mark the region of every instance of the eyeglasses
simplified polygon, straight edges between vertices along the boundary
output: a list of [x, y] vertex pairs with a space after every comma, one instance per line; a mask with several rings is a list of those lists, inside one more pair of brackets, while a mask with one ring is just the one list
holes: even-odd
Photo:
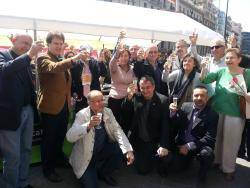
[[217, 46], [213, 46], [210, 48], [211, 50], [216, 49], [218, 49], [224, 46], [219, 45]]

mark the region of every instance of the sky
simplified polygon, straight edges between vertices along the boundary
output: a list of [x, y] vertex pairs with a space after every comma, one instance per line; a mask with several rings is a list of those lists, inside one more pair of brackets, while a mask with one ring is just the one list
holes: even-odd
[[[232, 20], [238, 23], [241, 23], [243, 28], [243, 31], [250, 32], [250, 20], [249, 22], [250, 16], [250, 0], [229, 0], [228, 9], [228, 16], [231, 16]], [[218, 7], [223, 11], [226, 12], [226, 8], [227, 0], [214, 0], [214, 4]]]

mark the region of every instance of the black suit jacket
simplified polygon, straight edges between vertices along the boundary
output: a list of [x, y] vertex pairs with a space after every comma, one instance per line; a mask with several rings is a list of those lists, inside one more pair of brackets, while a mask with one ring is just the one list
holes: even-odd
[[247, 68], [249, 69], [250, 67], [250, 56], [246, 55], [242, 55], [242, 59], [239, 65], [240, 67]]
[[164, 69], [164, 63], [159, 61], [156, 62], [156, 69], [154, 69], [154, 67], [146, 60], [142, 60], [144, 61], [136, 61], [134, 62], [134, 66], [133, 70], [135, 74], [135, 75], [140, 81], [141, 77], [142, 77], [146, 75], [150, 76], [154, 79], [155, 83], [156, 92], [157, 92], [163, 95], [167, 96], [168, 94], [167, 84], [166, 83], [162, 81], [161, 76], [158, 78], [156, 77], [157, 73], [161, 75]]
[[[34, 117], [38, 117], [36, 105], [36, 96], [32, 82], [31, 68], [30, 64], [31, 60], [28, 55], [25, 54], [15, 58], [11, 55], [10, 50], [6, 50], [8, 51], [0, 52], [0, 122], [1, 120], [0, 127], [1, 130], [16, 130], [20, 125], [20, 121], [21, 111], [24, 104], [25, 94], [26, 93], [25, 82], [31, 85], [31, 104], [34, 110]], [[25, 78], [29, 78], [28, 80]]]
[[[191, 134], [195, 139], [194, 144], [191, 143], [191, 150], [195, 149], [199, 150], [204, 147], [208, 146], [212, 149], [214, 148], [217, 130], [217, 126], [219, 117], [217, 113], [208, 105], [201, 111], [200, 111], [198, 115], [193, 123], [193, 128], [192, 126]], [[182, 140], [182, 137], [187, 129], [189, 124], [192, 120], [190, 119], [192, 115], [193, 107], [194, 103], [183, 103], [181, 110], [178, 111], [174, 117], [175, 123], [179, 124], [180, 125], [180, 129], [177, 136], [176, 143], [178, 145], [182, 145], [186, 144], [184, 140]]]
[[[104, 64], [105, 63], [98, 63], [95, 59], [91, 58], [89, 61], [89, 67], [92, 77], [90, 88], [90, 90], [101, 90], [100, 86], [99, 77], [101, 76], [105, 77], [107, 73], [107, 70]], [[79, 61], [78, 61], [71, 70], [72, 82], [72, 84], [71, 89], [72, 93], [77, 93], [78, 97], [81, 98], [83, 97], [83, 88], [81, 78], [82, 71], [84, 66], [83, 62]]]
[[[169, 144], [168, 127], [168, 114], [169, 114], [167, 98], [164, 96], [158, 93], [154, 93], [154, 95], [152, 99], [151, 98], [151, 102], [147, 119], [147, 130], [149, 134], [150, 139], [155, 143], [159, 143], [161, 147], [168, 148]], [[137, 138], [139, 134], [138, 130], [139, 124], [140, 122], [138, 117], [142, 114], [142, 108], [146, 101], [145, 100], [141, 93], [136, 93], [131, 100], [125, 99], [124, 100], [122, 104], [122, 111], [132, 117], [132, 120], [130, 129], [131, 133], [130, 140], [132, 144], [136, 137]]]

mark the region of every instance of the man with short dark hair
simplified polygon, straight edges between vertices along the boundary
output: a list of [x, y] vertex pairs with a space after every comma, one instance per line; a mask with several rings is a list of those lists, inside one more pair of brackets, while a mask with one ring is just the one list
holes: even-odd
[[28, 185], [28, 172], [30, 163], [32, 147], [32, 138], [33, 132], [34, 116], [38, 117], [36, 106], [36, 96], [34, 86], [34, 80], [32, 80], [31, 65], [31, 60], [36, 57], [38, 53], [43, 49], [43, 42], [37, 42], [32, 46], [33, 39], [27, 34], [16, 34], [11, 40], [13, 46], [7, 51], [0, 52], [0, 116], [1, 114], [0, 122], [0, 152], [3, 159], [3, 187], [21, 188], [25, 187], [29, 188], [33, 186]]
[[155, 83], [152, 77], [146, 76], [141, 78], [139, 82], [140, 92], [136, 93], [136, 85], [131, 84], [127, 90], [128, 94], [127, 98], [122, 102], [122, 108], [126, 114], [128, 114], [132, 117], [132, 121], [131, 126], [129, 130], [130, 140], [134, 148], [135, 152], [136, 159], [135, 166], [139, 174], [147, 174], [154, 169], [154, 159], [159, 160], [159, 162], [166, 159], [168, 155], [169, 138], [168, 135], [168, 116], [169, 112], [168, 107], [167, 98], [159, 93], [155, 92]]
[[172, 127], [178, 126], [179, 129], [176, 140], [176, 153], [172, 154], [174, 155], [173, 160], [168, 164], [172, 164], [175, 170], [181, 170], [187, 168], [193, 158], [196, 157], [200, 162], [200, 167], [198, 176], [198, 180], [204, 182], [206, 179], [207, 172], [214, 159], [214, 155], [213, 152], [214, 148], [217, 129], [217, 125], [219, 116], [208, 104], [208, 93], [207, 89], [203, 86], [197, 86], [193, 91], [193, 103], [183, 103], [181, 109], [177, 109], [177, 105], [174, 103], [170, 103], [170, 112], [171, 122], [173, 123]]
[[75, 142], [70, 158], [70, 162], [73, 168], [75, 174], [82, 184], [83, 188], [95, 188], [99, 187], [98, 182], [99, 177], [109, 185], [114, 186], [118, 184], [112, 176], [114, 170], [120, 167], [122, 160], [122, 153], [126, 155], [127, 163], [129, 165], [133, 163], [134, 159], [133, 150], [126, 136], [117, 122], [111, 110], [105, 107], [104, 106], [104, 97], [100, 91], [96, 90], [91, 90], [87, 97], [89, 106], [83, 109], [76, 114], [76, 118], [72, 126], [67, 133], [67, 138], [69, 142]]
[[74, 63], [85, 54], [79, 54], [67, 59], [62, 60], [61, 54], [63, 47], [65, 38], [63, 34], [59, 32], [49, 32], [46, 39], [48, 47], [48, 51], [47, 54], [42, 55], [37, 59], [39, 82], [40, 80], [40, 87], [38, 95], [38, 108], [41, 113], [41, 122], [43, 130], [43, 134], [41, 148], [41, 153], [43, 172], [44, 176], [49, 180], [53, 182], [59, 182], [63, 180], [55, 171], [55, 166], [62, 166], [67, 167], [67, 159], [62, 150], [65, 136], [67, 129], [68, 119], [71, 97], [70, 90], [71, 92], [71, 77], [69, 69], [73, 67]]

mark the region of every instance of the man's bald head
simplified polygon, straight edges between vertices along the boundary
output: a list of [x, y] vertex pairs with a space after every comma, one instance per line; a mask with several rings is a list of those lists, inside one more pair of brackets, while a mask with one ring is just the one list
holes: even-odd
[[11, 41], [13, 45], [11, 49], [18, 55], [21, 55], [27, 53], [31, 47], [33, 41], [32, 37], [27, 34], [15, 34], [11, 39]]
[[151, 63], [155, 63], [157, 61], [158, 57], [158, 46], [154, 44], [151, 44], [146, 51], [146, 59]]

